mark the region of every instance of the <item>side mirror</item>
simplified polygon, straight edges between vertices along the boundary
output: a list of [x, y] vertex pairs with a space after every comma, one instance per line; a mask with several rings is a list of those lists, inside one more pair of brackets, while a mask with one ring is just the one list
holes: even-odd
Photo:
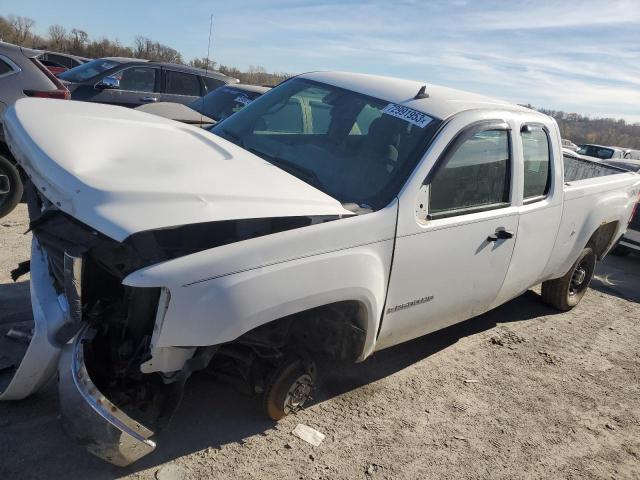
[[120, 89], [120, 83], [119, 79], [113, 76], [106, 76], [97, 83], [96, 82], [95, 88], [102, 90], [107, 89]]

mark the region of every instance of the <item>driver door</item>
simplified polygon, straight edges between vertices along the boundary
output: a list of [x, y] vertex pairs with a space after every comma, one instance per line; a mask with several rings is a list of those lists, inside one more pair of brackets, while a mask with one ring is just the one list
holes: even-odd
[[498, 295], [506, 275], [514, 248], [518, 223], [517, 208], [512, 206], [513, 160], [511, 133], [506, 123], [485, 122], [467, 127], [455, 137], [436, 162], [417, 195], [417, 203], [413, 209], [400, 210], [398, 214], [413, 218], [400, 219], [388, 294], [377, 348], [382, 348], [408, 340], [470, 318], [486, 311]]

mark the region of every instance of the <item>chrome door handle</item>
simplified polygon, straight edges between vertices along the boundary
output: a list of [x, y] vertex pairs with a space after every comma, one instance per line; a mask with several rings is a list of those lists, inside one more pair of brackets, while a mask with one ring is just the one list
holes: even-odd
[[488, 236], [487, 239], [488, 242], [494, 242], [500, 240], [504, 240], [512, 238], [514, 236], [513, 232], [498, 228], [499, 229], [496, 229], [494, 234]]
[[156, 97], [152, 97], [148, 96], [146, 97], [144, 97], [140, 98], [141, 101], [146, 102], [157, 102], [158, 99]]

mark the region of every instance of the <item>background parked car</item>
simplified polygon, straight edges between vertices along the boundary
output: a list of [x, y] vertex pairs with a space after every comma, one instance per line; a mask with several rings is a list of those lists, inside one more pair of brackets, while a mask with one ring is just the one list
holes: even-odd
[[77, 100], [111, 104], [129, 107], [135, 107], [142, 104], [163, 101], [187, 104], [225, 84], [238, 83], [238, 80], [214, 71], [209, 71], [181, 65], [128, 58], [110, 57], [94, 60], [62, 73], [58, 77], [64, 81], [71, 92], [71, 99]]
[[604, 160], [613, 159], [620, 159], [624, 158], [624, 150], [618, 147], [611, 147], [593, 144], [583, 144], [579, 146], [577, 152], [579, 154]]
[[70, 54], [53, 52], [45, 52], [37, 58], [41, 63], [47, 67], [55, 76], [65, 71], [88, 62], [92, 60], [88, 58], [75, 56]]
[[569, 140], [565, 139], [562, 139], [562, 146], [563, 148], [567, 148], [573, 151], [577, 151], [579, 147], [575, 144]]
[[[11, 44], [0, 42], [0, 120], [5, 109], [15, 103], [18, 99], [29, 96], [64, 99], [69, 99], [69, 92], [64, 86], [38, 59], [42, 55], [42, 51], [28, 49]], [[4, 216], [13, 210], [22, 197], [23, 187], [21, 176], [14, 159], [6, 146], [4, 131], [0, 121], [0, 217]]]
[[[640, 203], [636, 206], [630, 218], [627, 231], [612, 250], [612, 254], [619, 256], [626, 256], [633, 252], [640, 253]], [[638, 173], [640, 174], [640, 160], [636, 160], [628, 158], [616, 159], [602, 161], [602, 163]], [[640, 202], [640, 197], [638, 200]]]
[[168, 102], [161, 102], [142, 105], [135, 109], [181, 122], [197, 125], [206, 128], [224, 119], [243, 108], [261, 95], [269, 91], [271, 87], [266, 87], [250, 85], [237, 84], [220, 87], [187, 105]]

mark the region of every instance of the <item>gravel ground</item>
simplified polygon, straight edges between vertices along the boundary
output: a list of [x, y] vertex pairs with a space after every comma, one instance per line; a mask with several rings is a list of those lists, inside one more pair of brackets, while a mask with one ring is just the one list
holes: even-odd
[[[55, 383], [27, 401], [0, 404], [0, 478], [170, 478], [310, 479], [521, 478], [640, 478], [640, 257], [610, 258], [599, 266], [598, 277], [580, 305], [571, 312], [561, 314], [541, 304], [536, 289], [491, 312], [448, 329], [378, 353], [365, 363], [341, 369], [327, 367], [326, 381], [310, 409], [276, 424], [262, 418], [259, 401], [198, 375], [190, 380], [183, 404], [153, 454], [128, 469], [118, 469], [91, 456], [66, 438], [60, 426]], [[26, 208], [22, 205], [8, 217], [0, 220], [0, 331], [30, 318], [28, 281], [12, 283], [7, 272], [28, 255]], [[327, 435], [320, 447], [313, 447], [290, 434], [297, 422], [312, 426]], [[7, 351], [6, 343], [0, 343], [0, 353]]]

